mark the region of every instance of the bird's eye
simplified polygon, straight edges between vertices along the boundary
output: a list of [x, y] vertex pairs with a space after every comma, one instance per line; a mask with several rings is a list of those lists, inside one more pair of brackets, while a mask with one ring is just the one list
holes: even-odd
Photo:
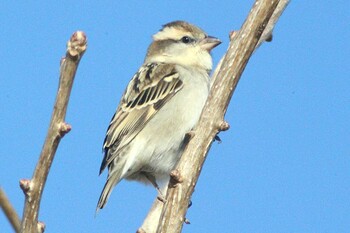
[[186, 36], [185, 36], [181, 38], [181, 41], [186, 44], [193, 42], [195, 40], [193, 38]]

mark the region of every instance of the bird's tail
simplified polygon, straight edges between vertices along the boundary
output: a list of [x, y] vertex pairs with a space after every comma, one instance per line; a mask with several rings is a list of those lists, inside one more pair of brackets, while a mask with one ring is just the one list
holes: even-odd
[[97, 213], [99, 209], [102, 209], [105, 205], [107, 203], [108, 199], [112, 192], [113, 188], [120, 180], [120, 174], [110, 174], [106, 182], [102, 191], [97, 205], [96, 212]]

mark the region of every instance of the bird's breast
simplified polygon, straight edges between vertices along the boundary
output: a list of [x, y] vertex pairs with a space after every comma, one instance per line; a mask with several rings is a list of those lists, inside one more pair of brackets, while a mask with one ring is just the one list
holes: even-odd
[[200, 73], [192, 72], [185, 69], [179, 71], [180, 77], [184, 83], [183, 88], [176, 93], [159, 111], [147, 124], [134, 140], [135, 144], [143, 147], [142, 152], [142, 157], [138, 157], [140, 164], [147, 164], [148, 168], [156, 171], [156, 173], [169, 173], [176, 163], [182, 151], [181, 147], [185, 136], [197, 123], [209, 93], [209, 78], [206, 72]]

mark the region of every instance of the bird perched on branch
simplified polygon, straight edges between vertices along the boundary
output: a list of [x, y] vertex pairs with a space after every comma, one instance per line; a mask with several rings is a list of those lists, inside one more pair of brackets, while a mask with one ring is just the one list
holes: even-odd
[[100, 169], [100, 175], [108, 166], [108, 177], [98, 202], [97, 210], [104, 207], [115, 185], [123, 179], [139, 181], [152, 184], [158, 191], [160, 195], [163, 195], [158, 185], [161, 181], [165, 185], [169, 179], [169, 173], [177, 164], [185, 145], [185, 136], [197, 123], [209, 93], [209, 74], [212, 68], [212, 58], [209, 52], [222, 42], [216, 38], [208, 36], [205, 32], [196, 26], [183, 21], [174, 21], [163, 26], [163, 28], [153, 36], [153, 41], [149, 47], [144, 63], [132, 78], [109, 125], [103, 145], [104, 157]]

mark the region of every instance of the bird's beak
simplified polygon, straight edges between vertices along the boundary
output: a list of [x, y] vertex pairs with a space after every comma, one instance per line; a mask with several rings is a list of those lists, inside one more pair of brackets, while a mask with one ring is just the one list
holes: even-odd
[[214, 37], [209, 36], [207, 37], [202, 40], [201, 40], [200, 44], [201, 48], [207, 50], [209, 52], [215, 47], [219, 45], [222, 42], [219, 39]]

